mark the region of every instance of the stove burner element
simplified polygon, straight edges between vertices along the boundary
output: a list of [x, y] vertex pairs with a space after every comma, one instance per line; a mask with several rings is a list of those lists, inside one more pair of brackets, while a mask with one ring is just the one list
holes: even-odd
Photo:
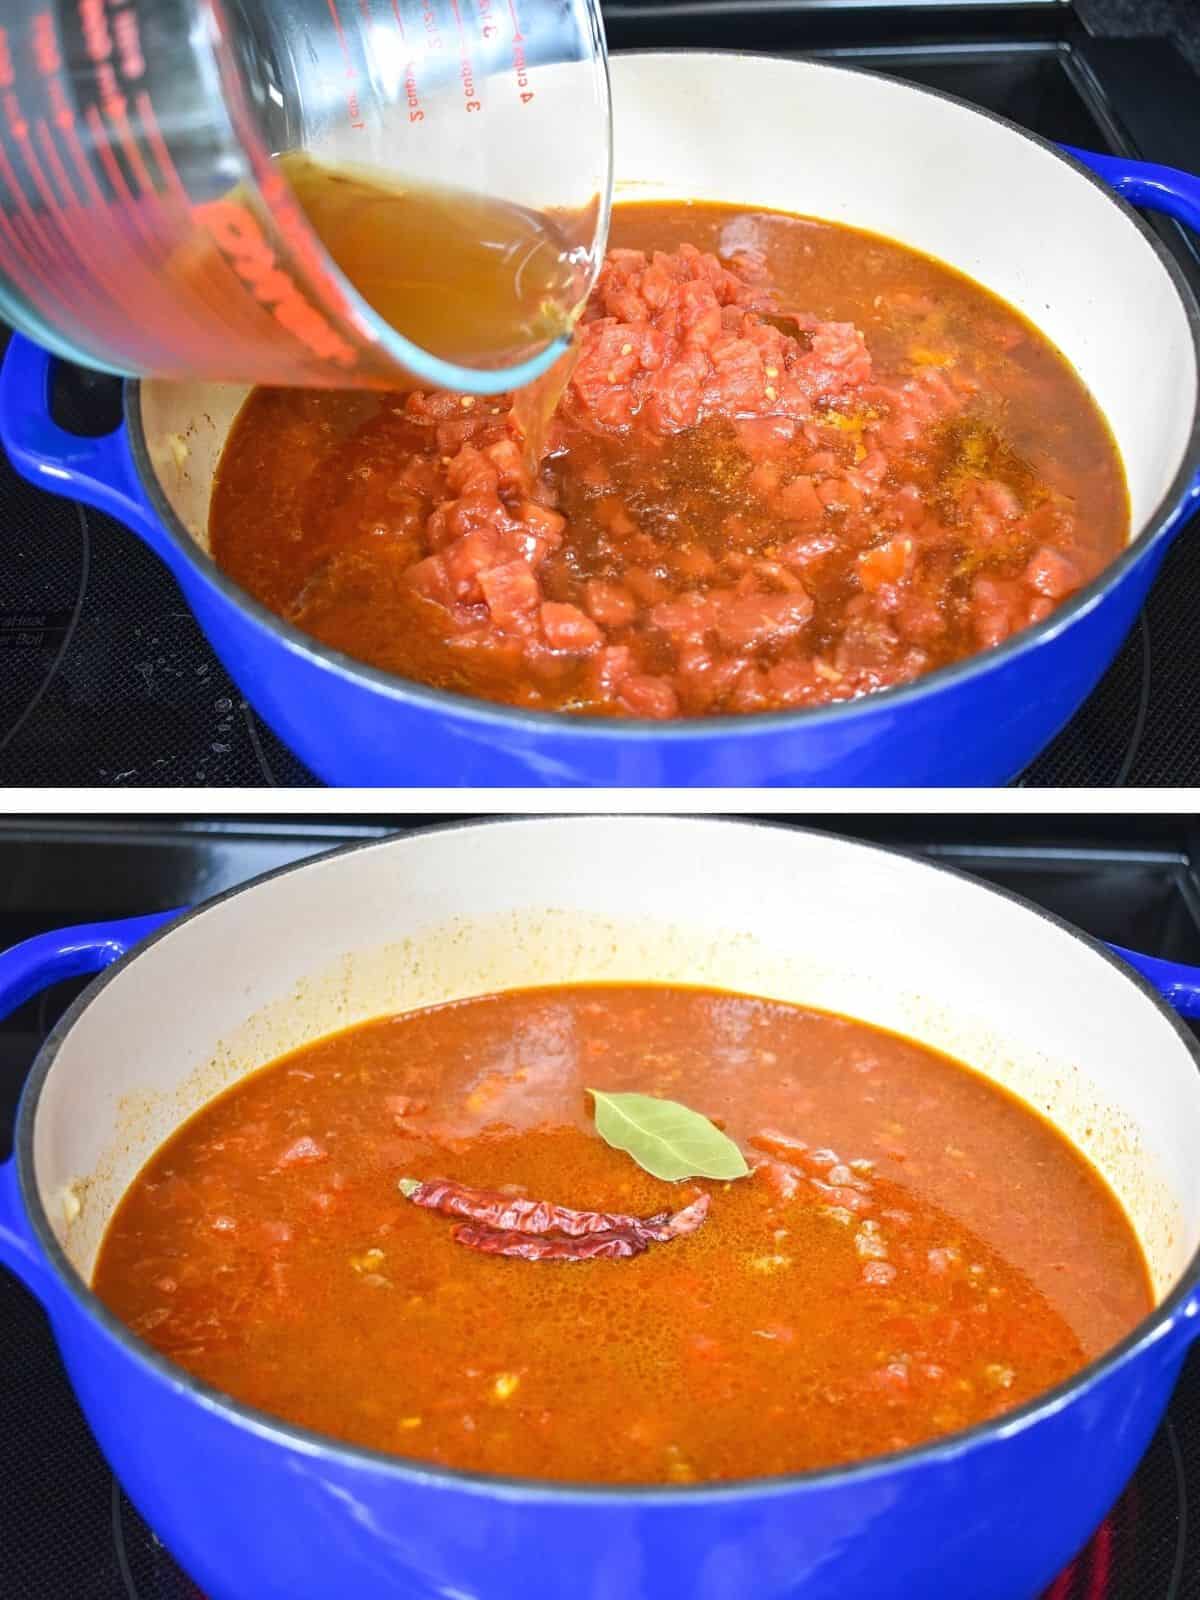
[[114, 1476], [111, 1487], [113, 1540], [117, 1566], [128, 1600], [205, 1600], [203, 1594], [179, 1569], [160, 1542], [138, 1515]]

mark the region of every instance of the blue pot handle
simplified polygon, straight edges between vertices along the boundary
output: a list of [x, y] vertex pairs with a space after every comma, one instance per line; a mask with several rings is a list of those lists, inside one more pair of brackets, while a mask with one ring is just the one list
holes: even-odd
[[120, 520], [141, 536], [162, 557], [171, 548], [145, 498], [130, 452], [124, 421], [110, 434], [95, 438], [71, 434], [54, 422], [50, 407], [51, 354], [21, 334], [12, 335], [0, 369], [0, 440], [14, 468], [30, 481], [48, 491], [85, 502]]
[[1193, 230], [1200, 231], [1200, 177], [1169, 166], [1098, 153], [1063, 144], [1064, 151], [1092, 171], [1129, 203], [1166, 213]]
[[1111, 943], [1109, 948], [1150, 983], [1179, 1015], [1187, 1019], [1200, 1020], [1200, 968], [1145, 955]]
[[[177, 910], [133, 918], [75, 926], [38, 935], [0, 953], [0, 1020], [51, 984], [64, 979], [96, 972], [111, 964], [164, 923], [179, 915]], [[28, 1226], [20, 1196], [15, 1156], [0, 1167], [0, 1265], [10, 1268], [43, 1302], [46, 1272], [44, 1261]]]
[[[1119, 195], [1133, 205], [1165, 213], [1188, 228], [1200, 233], [1200, 177], [1169, 166], [1098, 153], [1063, 144], [1062, 150], [1093, 172]], [[1190, 487], [1190, 499], [1200, 499], [1200, 473]]]

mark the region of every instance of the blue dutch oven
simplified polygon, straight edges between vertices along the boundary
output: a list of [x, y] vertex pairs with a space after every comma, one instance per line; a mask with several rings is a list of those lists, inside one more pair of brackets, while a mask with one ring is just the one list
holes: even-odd
[[204, 549], [213, 469], [245, 390], [151, 380], [126, 384], [124, 424], [106, 439], [74, 438], [50, 420], [47, 355], [16, 337], [0, 377], [0, 434], [13, 464], [32, 481], [100, 508], [131, 526], [169, 566], [215, 650], [257, 711], [322, 779], [339, 785], [950, 785], [1002, 783], [1017, 774], [1069, 719], [1098, 681], [1134, 620], [1171, 541], [1200, 497], [1200, 312], [1176, 261], [1130, 206], [1157, 208], [1194, 227], [1200, 224], [1200, 181], [1171, 169], [1054, 147], [1012, 124], [933, 91], [837, 66], [736, 54], [677, 52], [620, 55], [613, 60], [616, 196], [695, 198], [798, 211], [872, 229], [935, 255], [973, 276], [1028, 314], [1074, 363], [1109, 419], [1128, 470], [1133, 510], [1131, 543], [1121, 559], [1050, 618], [990, 652], [882, 694], [822, 711], [659, 723], [536, 714], [439, 692], [378, 672], [317, 643], [257, 604], [217, 569]]
[[[45, 934], [0, 955], [0, 1013], [64, 976], [105, 969], [53, 1030], [34, 1067], [20, 1104], [14, 1160], [0, 1170], [0, 1256], [44, 1304], [82, 1408], [132, 1501], [211, 1600], [746, 1600], [1032, 1600], [1079, 1549], [1112, 1505], [1148, 1445], [1200, 1322], [1200, 1193], [1194, 1177], [1200, 1110], [1197, 1046], [1174, 1012], [1200, 1016], [1200, 972], [1104, 947], [1035, 907], [947, 869], [859, 843], [758, 824], [701, 819], [589, 817], [448, 826], [334, 853], [267, 876], [194, 910]], [[507, 986], [597, 978], [704, 982], [841, 1010], [953, 1051], [1038, 1106], [1092, 1158], [1124, 1203], [1151, 1266], [1157, 1307], [1119, 1344], [1070, 1380], [1005, 1417], [928, 1445], [839, 1470], [713, 1486], [601, 1489], [471, 1475], [345, 1446], [237, 1404], [161, 1358], [106, 1311], [87, 1286], [97, 1246], [122, 1189], [165, 1136], [213, 1093], [277, 1052], [358, 1019]]]

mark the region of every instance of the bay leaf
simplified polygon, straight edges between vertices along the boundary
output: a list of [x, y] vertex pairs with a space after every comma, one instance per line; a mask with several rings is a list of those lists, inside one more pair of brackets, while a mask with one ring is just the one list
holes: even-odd
[[630, 1155], [645, 1171], [670, 1182], [692, 1177], [732, 1179], [748, 1175], [749, 1169], [737, 1145], [703, 1115], [676, 1102], [636, 1093], [613, 1093], [592, 1089], [596, 1130], [607, 1144]]

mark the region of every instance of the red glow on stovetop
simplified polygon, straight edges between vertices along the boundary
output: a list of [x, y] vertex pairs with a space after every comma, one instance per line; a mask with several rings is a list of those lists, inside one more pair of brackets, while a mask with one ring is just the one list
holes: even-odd
[[1088, 1546], [1064, 1571], [1045, 1594], [1042, 1600], [1103, 1600], [1109, 1592], [1109, 1580], [1112, 1572], [1114, 1535], [1112, 1521], [1109, 1517], [1097, 1530]]

